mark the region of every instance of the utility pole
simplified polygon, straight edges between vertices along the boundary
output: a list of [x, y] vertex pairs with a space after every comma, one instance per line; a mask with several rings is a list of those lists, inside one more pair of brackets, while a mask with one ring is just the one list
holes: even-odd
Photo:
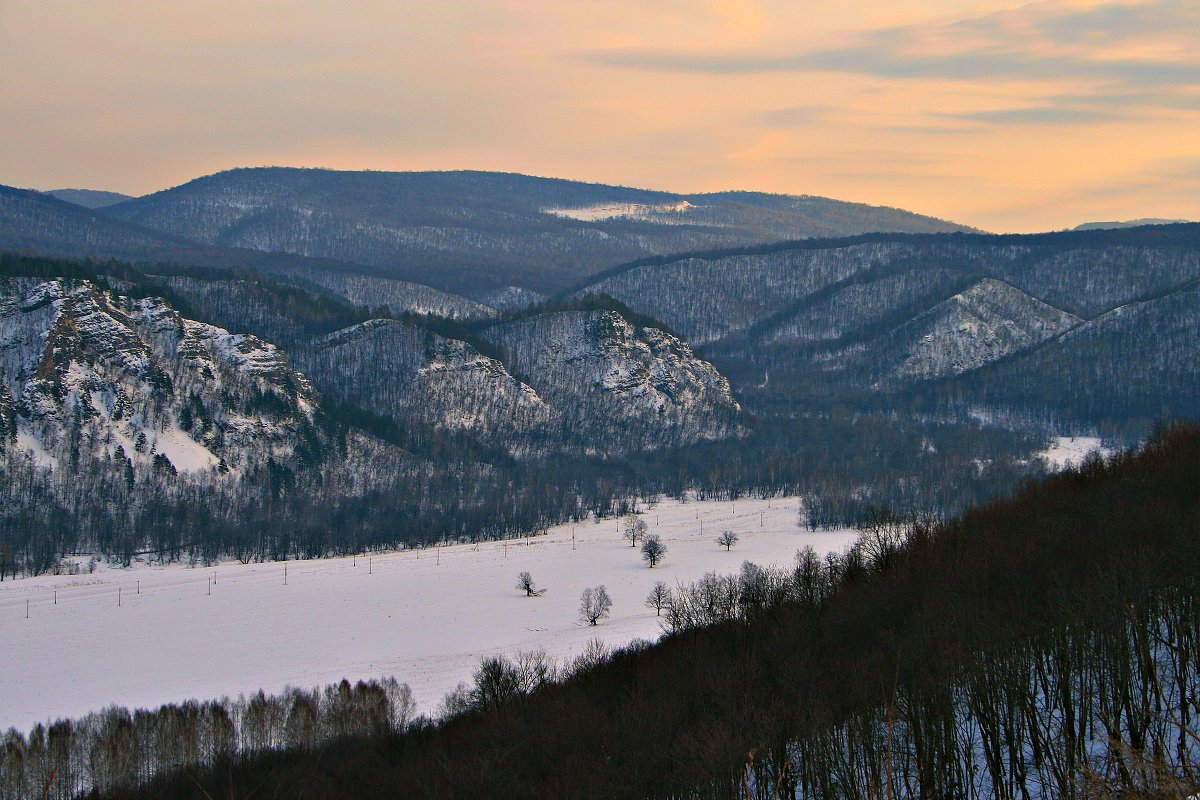
[[119, 586], [118, 591], [118, 605], [120, 608], [122, 604], [121, 597], [121, 589]]

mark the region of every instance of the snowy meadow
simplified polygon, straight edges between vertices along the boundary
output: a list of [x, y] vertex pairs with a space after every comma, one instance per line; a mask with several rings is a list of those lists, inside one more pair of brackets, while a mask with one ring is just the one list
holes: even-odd
[[[642, 507], [641, 517], [668, 548], [664, 560], [651, 570], [623, 536], [623, 519], [608, 519], [556, 526], [541, 536], [320, 560], [242, 564], [231, 561], [208, 567], [136, 563], [128, 570], [100, 565], [93, 573], [37, 577], [0, 583], [0, 728], [26, 730], [38, 721], [82, 715], [115, 704], [133, 708], [304, 686], [393, 675], [411, 686], [420, 710], [428, 713], [461, 681], [469, 681], [481, 657], [541, 648], [557, 660], [575, 656], [595, 637], [611, 647], [662, 634], [655, 611], [644, 604], [655, 582], [691, 582], [708, 572], [735, 573], [746, 560], [762, 565], [790, 566], [798, 549], [810, 545], [820, 553], [841, 550], [855, 539], [853, 530], [810, 532], [800, 527], [796, 498], [742, 499], [735, 501], [666, 501]], [[592, 628], [578, 618], [581, 592], [603, 583], [613, 600], [611, 615]], [[529, 572], [542, 595], [530, 597], [515, 587], [520, 572]], [[730, 551], [716, 542], [724, 530], [734, 530], [739, 539]]]

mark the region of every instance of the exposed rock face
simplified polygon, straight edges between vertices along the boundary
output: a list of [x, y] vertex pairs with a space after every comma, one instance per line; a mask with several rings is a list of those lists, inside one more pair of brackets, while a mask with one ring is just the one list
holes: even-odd
[[15, 422], [17, 444], [49, 464], [71, 463], [82, 457], [119, 458], [195, 473], [223, 473], [270, 459], [291, 459], [308, 433], [317, 396], [308, 380], [292, 370], [280, 349], [253, 336], [237, 334], [183, 318], [160, 299], [115, 298], [87, 281], [10, 279], [0, 282], [0, 416]]
[[739, 408], [724, 377], [713, 366], [696, 357], [687, 344], [659, 330], [634, 326], [615, 312], [552, 312], [486, 328], [483, 336], [501, 351], [504, 361], [483, 354], [473, 345], [397, 320], [372, 320], [323, 337], [299, 356], [303, 368], [323, 390], [406, 425], [415, 422], [441, 430], [466, 434], [475, 440], [519, 454], [560, 450], [616, 453], [726, 436], [735, 432]]
[[635, 326], [613, 311], [568, 311], [535, 316], [490, 328], [484, 333], [506, 351], [510, 368], [525, 378], [561, 415], [565, 437], [590, 439], [597, 449], [607, 449], [604, 444], [646, 448], [725, 437], [734, 433], [740, 408], [726, 379], [709, 363], [695, 356], [688, 344], [656, 328]]

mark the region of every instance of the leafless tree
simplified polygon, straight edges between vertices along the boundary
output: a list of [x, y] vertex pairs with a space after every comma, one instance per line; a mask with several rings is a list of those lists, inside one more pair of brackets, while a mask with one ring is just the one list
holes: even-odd
[[643, 542], [641, 550], [643, 560], [652, 568], [665, 557], [668, 549], [657, 534], [653, 534], [646, 537]]
[[733, 530], [723, 530], [716, 540], [719, 545], [726, 547], [727, 553], [739, 540], [739, 536]]
[[611, 598], [608, 594], [604, 585], [592, 588], [585, 588], [581, 595], [581, 603], [579, 608], [580, 618], [592, 626], [596, 626], [599, 619], [607, 617], [612, 604]]
[[645, 538], [648, 528], [647, 522], [638, 517], [631, 516], [625, 519], [624, 536], [631, 544], [631, 546], [636, 546], [638, 540]]
[[607, 663], [611, 654], [609, 649], [600, 638], [592, 638], [585, 646], [582, 651], [571, 660], [566, 670], [567, 675], [578, 675]]
[[543, 593], [544, 589], [540, 590], [535, 588], [534, 582], [529, 571], [524, 571], [519, 573], [518, 578], [518, 582], [516, 586], [517, 590], [526, 592], [526, 596], [539, 596]]
[[664, 582], [660, 581], [655, 583], [651, 591], [645, 601], [645, 606], [656, 609], [656, 616], [661, 616], [662, 610], [670, 605], [672, 595], [671, 591]]

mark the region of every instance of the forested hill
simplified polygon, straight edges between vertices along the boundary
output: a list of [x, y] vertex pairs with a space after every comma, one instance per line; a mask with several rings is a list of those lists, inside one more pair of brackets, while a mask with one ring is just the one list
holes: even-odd
[[644, 260], [610, 270], [575, 290], [577, 297], [597, 292], [616, 298], [636, 311], [651, 313], [696, 345], [728, 375], [754, 408], [781, 402], [811, 409], [814, 403], [879, 402], [895, 405], [897, 393], [914, 392], [952, 400], [955, 405], [1093, 427], [1100, 420], [1147, 419], [1163, 412], [1192, 418], [1200, 413], [1195, 391], [1200, 371], [1193, 342], [1200, 323], [1195, 299], [1200, 271], [1200, 223], [1132, 228], [1025, 235], [933, 234], [919, 235], [873, 234], [845, 239], [797, 242]]
[[459, 716], [372, 738], [343, 738], [314, 750], [274, 751], [160, 778], [144, 789], [110, 791], [106, 798], [307, 797], [339, 798], [624, 797], [654, 798], [1065, 797], [1183, 797], [1200, 785], [1200, 537], [1200, 427], [1159, 433], [1139, 453], [1093, 462], [940, 525], [906, 524], [881, 516], [868, 526], [854, 550], [823, 560], [806, 551], [787, 572], [744, 567], [741, 575], [674, 589], [666, 640], [616, 653], [564, 680], [530, 691], [519, 663], [485, 662]]
[[471, 295], [512, 284], [541, 292], [560, 290], [602, 269], [640, 256], [816, 236], [844, 235], [869, 231], [966, 231], [963, 226], [897, 209], [813, 197], [740, 192], [689, 195], [494, 172], [347, 172], [315, 169], [257, 168], [229, 170], [105, 209], [112, 216], [208, 244], [329, 258], [381, 268], [386, 275]]

